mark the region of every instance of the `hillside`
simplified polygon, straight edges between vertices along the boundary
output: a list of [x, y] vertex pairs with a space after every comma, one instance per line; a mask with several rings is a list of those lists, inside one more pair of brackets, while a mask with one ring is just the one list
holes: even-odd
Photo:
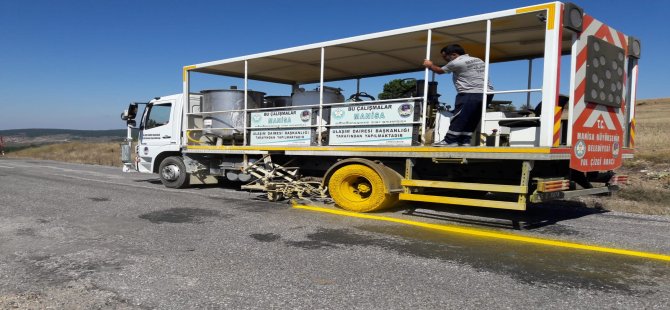
[[126, 133], [126, 129], [100, 130], [82, 130], [60, 129], [11, 129], [9, 130], [0, 130], [0, 136], [10, 137], [11, 136], [18, 136], [32, 138], [46, 136], [67, 135], [75, 137], [87, 137], [91, 138], [100, 137], [125, 137]]
[[22, 158], [30, 158], [68, 162], [121, 167], [120, 143], [108, 142], [68, 142], [66, 143], [54, 143], [20, 149], [8, 150], [6, 154], [7, 157]]
[[9, 152], [44, 145], [58, 143], [63, 143], [75, 141], [84, 142], [99, 142], [97, 143], [107, 142], [122, 141], [126, 136], [126, 130], [81, 130], [59, 129], [13, 129], [9, 130], [0, 130], [0, 137], [3, 137], [4, 143], [5, 151]]

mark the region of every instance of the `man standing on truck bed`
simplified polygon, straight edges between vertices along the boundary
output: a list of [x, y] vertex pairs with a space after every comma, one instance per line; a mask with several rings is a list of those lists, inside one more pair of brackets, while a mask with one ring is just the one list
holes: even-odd
[[[457, 44], [453, 44], [445, 47], [441, 50], [441, 55], [447, 62], [446, 66], [441, 67], [434, 65], [432, 61], [428, 59], [424, 60], [423, 65], [432, 71], [439, 74], [448, 73], [453, 73], [453, 82], [457, 92], [455, 100], [455, 106], [454, 115], [451, 120], [448, 132], [442, 141], [432, 144], [435, 146], [457, 146], [470, 145], [473, 132], [474, 132], [481, 119], [485, 64], [481, 59], [466, 54], [464, 48]], [[488, 84], [488, 91], [494, 90], [490, 82]], [[487, 101], [491, 100], [494, 95], [487, 95]]]

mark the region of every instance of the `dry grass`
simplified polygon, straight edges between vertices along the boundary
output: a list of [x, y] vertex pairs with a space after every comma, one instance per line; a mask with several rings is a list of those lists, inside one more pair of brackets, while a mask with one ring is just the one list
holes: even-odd
[[8, 153], [7, 157], [40, 159], [80, 163], [121, 167], [120, 154], [120, 147], [118, 142], [100, 143], [68, 142], [70, 143], [54, 144], [46, 145], [22, 150], [14, 152]]
[[662, 215], [670, 215], [670, 179], [667, 170], [659, 172], [648, 169], [636, 170], [629, 170], [624, 168], [620, 173], [628, 174], [630, 178], [628, 185], [622, 187], [620, 191], [616, 193], [611, 197], [597, 198], [589, 198], [597, 200], [583, 200], [589, 205], [611, 210], [632, 213]]
[[668, 121], [670, 121], [670, 99], [651, 99], [649, 100], [643, 100], [639, 101], [635, 114], [636, 122], [636, 136], [635, 140], [636, 158], [641, 159], [660, 164], [670, 162], [670, 135], [666, 132], [668, 129]]
[[624, 166], [618, 173], [630, 175], [629, 184], [612, 197], [598, 200], [604, 209], [635, 213], [670, 215], [670, 136], [665, 132], [670, 116], [670, 98], [638, 100], [635, 116], [636, 120], [635, 159], [624, 161]]

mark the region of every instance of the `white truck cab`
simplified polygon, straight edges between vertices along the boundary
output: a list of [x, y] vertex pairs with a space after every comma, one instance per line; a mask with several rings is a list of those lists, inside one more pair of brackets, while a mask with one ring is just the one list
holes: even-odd
[[156, 173], [160, 162], [154, 159], [163, 157], [167, 154], [179, 152], [180, 148], [181, 116], [182, 98], [181, 94], [167, 96], [161, 97], [151, 100], [146, 106], [139, 128], [140, 129], [138, 141], [137, 156], [138, 164], [136, 169], [140, 172]]
[[[128, 109], [124, 111], [121, 117], [128, 122], [128, 137], [123, 149], [122, 160], [126, 172], [134, 170], [143, 173], [159, 173], [164, 184], [169, 187], [183, 187], [188, 185], [188, 175], [181, 159], [183, 116], [184, 98], [183, 93], [155, 98], [147, 103], [131, 103]], [[132, 140], [131, 131], [134, 127], [139, 130], [137, 145], [135, 149], [135, 159], [133, 160], [130, 155], [131, 149], [130, 144]], [[146, 105], [138, 126], [135, 120], [139, 105]], [[191, 99], [198, 107], [200, 95], [192, 95]]]

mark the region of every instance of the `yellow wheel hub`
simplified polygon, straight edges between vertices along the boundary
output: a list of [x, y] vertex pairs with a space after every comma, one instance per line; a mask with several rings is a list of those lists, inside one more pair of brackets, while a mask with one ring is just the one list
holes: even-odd
[[357, 185], [357, 189], [359, 193], [364, 194], [368, 193], [371, 191], [371, 187], [369, 183], [365, 182], [366, 183], [358, 183]]
[[337, 187], [336, 191], [338, 191], [348, 200], [354, 202], [358, 202], [363, 201], [369, 198], [372, 191], [372, 186], [368, 180], [363, 177], [359, 175], [351, 175], [343, 180]]
[[379, 210], [391, 206], [395, 201], [396, 195], [388, 194], [383, 180], [375, 170], [367, 166], [358, 164], [352, 164], [341, 167], [332, 174], [328, 183], [329, 192], [335, 203], [344, 209], [359, 212], [369, 212]]

